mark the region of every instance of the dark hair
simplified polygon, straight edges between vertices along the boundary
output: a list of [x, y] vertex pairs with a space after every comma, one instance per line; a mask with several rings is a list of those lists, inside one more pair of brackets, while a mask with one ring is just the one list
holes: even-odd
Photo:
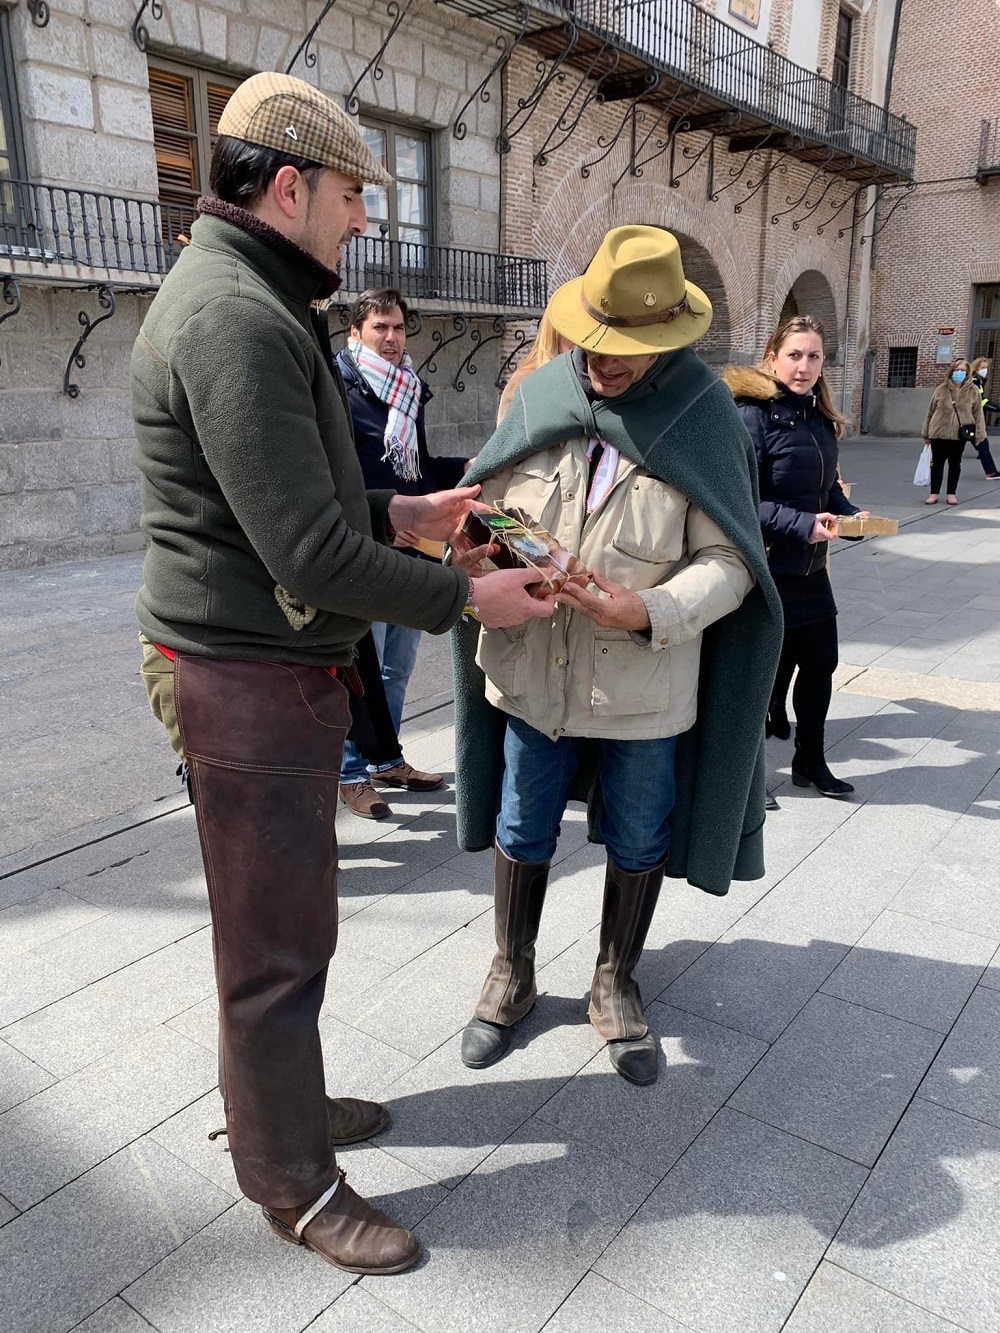
[[351, 308], [349, 322], [351, 328], [362, 328], [366, 320], [373, 314], [389, 315], [395, 307], [399, 307], [405, 321], [408, 316], [408, 305], [398, 289], [390, 288], [369, 289], [362, 293]]
[[213, 151], [210, 174], [210, 186], [213, 193], [223, 201], [250, 210], [262, 200], [270, 184], [283, 166], [291, 166], [300, 172], [311, 195], [315, 190], [318, 176], [324, 169], [321, 165], [301, 157], [227, 136], [220, 136]]

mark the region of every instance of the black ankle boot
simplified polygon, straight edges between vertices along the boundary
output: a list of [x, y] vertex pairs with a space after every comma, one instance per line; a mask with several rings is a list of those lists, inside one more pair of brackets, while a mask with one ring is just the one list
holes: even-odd
[[787, 714], [785, 700], [776, 698], [772, 698], [769, 704], [765, 724], [765, 737], [772, 737], [783, 740], [789, 739], [791, 732], [790, 724]]
[[806, 787], [813, 785], [825, 796], [837, 797], [849, 795], [855, 791], [853, 785], [835, 777], [825, 762], [822, 743], [817, 744], [796, 740], [795, 751], [791, 766], [793, 784], [798, 787]]

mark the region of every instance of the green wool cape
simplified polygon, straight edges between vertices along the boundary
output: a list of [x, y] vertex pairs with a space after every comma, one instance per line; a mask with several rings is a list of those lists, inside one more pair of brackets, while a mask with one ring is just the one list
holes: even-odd
[[[475, 484], [535, 453], [581, 436], [606, 440], [630, 460], [683, 493], [717, 524], [743, 556], [757, 582], [739, 608], [706, 629], [703, 636], [697, 721], [677, 742], [676, 789], [667, 872], [715, 895], [725, 895], [732, 880], [763, 876], [764, 771], [764, 722], [782, 639], [782, 607], [769, 573], [759, 522], [757, 470], [753, 447], [727, 388], [692, 350], [684, 349], [662, 356], [639, 382], [618, 398], [588, 402], [569, 352], [538, 369], [523, 380], [502, 423], [471, 465], [462, 484]], [[463, 622], [452, 631], [455, 701], [456, 776], [458, 839], [463, 849], [476, 852], [492, 845], [501, 791], [506, 714], [486, 702], [483, 674], [475, 662], [479, 626]], [[569, 795], [587, 801], [590, 839], [600, 842], [599, 746], [590, 743]]]

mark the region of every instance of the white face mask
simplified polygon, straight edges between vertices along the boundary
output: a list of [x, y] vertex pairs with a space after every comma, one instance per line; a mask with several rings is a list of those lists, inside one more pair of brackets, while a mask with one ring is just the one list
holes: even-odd
[[976, 373], [979, 378], [983, 379], [987, 378], [989, 373], [988, 368], [982, 366]]

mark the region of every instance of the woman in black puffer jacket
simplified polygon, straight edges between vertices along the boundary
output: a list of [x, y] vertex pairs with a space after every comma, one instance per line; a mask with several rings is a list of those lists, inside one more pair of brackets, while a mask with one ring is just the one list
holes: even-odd
[[767, 734], [784, 739], [791, 733], [784, 703], [794, 670], [799, 668], [793, 695], [796, 729], [792, 779], [797, 786], [815, 785], [825, 796], [844, 796], [854, 788], [833, 776], [824, 759], [824, 731], [838, 656], [836, 608], [828, 572], [828, 542], [837, 536], [836, 516], [862, 513], [847, 500], [838, 480], [838, 440], [843, 432], [843, 420], [834, 409], [822, 373], [824, 357], [822, 325], [810, 316], [795, 316], [784, 321], [770, 338], [760, 368], [731, 367], [723, 374], [756, 447], [760, 482], [760, 514], [769, 567], [781, 597], [785, 618], [785, 636], [767, 720]]

